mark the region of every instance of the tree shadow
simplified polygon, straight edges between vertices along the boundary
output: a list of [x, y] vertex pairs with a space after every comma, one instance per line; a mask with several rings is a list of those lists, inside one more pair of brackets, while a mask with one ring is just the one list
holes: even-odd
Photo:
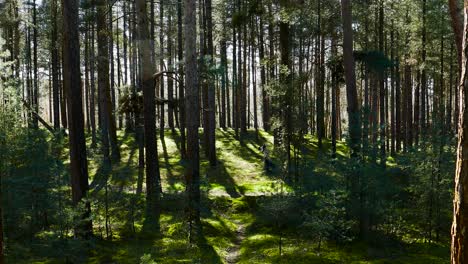
[[223, 162], [222, 161], [218, 161], [218, 165], [217, 166], [213, 168], [209, 168], [207, 172], [208, 180], [209, 182], [217, 184], [222, 185], [228, 194], [231, 198], [237, 198], [241, 197], [242, 190], [238, 190], [237, 185], [234, 181], [232, 177], [227, 170]]
[[[184, 172], [185, 165], [185, 161], [180, 158], [180, 147], [177, 138], [180, 138], [177, 136], [177, 132], [168, 134], [169, 140], [173, 140], [178, 151], [175, 153], [169, 153], [168, 148], [166, 142], [166, 136], [164, 139], [160, 139], [161, 144], [162, 148], [162, 158], [163, 162], [161, 162], [161, 169], [165, 169], [167, 172], [165, 179], [169, 185], [168, 190], [174, 192], [180, 191], [180, 185], [178, 188], [177, 184], [185, 184], [184, 178], [182, 177]], [[171, 154], [173, 159], [174, 157], [179, 158], [178, 162], [171, 161]]]
[[90, 189], [92, 193], [96, 193], [100, 191], [103, 187], [104, 188], [108, 181], [112, 171], [112, 166], [110, 162], [111, 161], [108, 161], [102, 160], [90, 185], [89, 184], [89, 189]]

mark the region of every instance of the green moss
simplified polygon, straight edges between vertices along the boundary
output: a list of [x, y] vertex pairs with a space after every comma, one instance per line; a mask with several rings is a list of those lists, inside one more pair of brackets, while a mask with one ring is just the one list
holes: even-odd
[[[122, 158], [120, 163], [113, 166], [109, 183], [111, 196], [113, 240], [96, 239], [91, 245], [86, 263], [138, 263], [144, 254], [151, 254], [151, 258], [158, 263], [222, 263], [233, 248], [240, 247], [240, 263], [448, 263], [449, 252], [447, 245], [404, 244], [405, 250], [401, 250], [397, 247], [386, 249], [376, 248], [371, 245], [355, 243], [338, 246], [331, 243], [322, 242], [320, 251], [315, 237], [304, 235], [297, 239], [301, 230], [283, 229], [283, 253], [280, 257], [278, 246], [279, 238], [277, 230], [262, 223], [256, 213], [259, 209], [259, 199], [277, 194], [279, 189], [279, 181], [277, 175], [267, 175], [263, 169], [263, 156], [258, 147], [264, 144], [273, 149], [273, 135], [261, 130], [257, 140], [254, 131], [249, 131], [241, 144], [234, 136], [234, 130], [216, 130], [219, 165], [211, 169], [201, 149], [202, 209], [203, 241], [196, 246], [189, 245], [187, 236], [188, 228], [185, 217], [186, 199], [185, 195], [184, 164], [181, 160], [178, 147], [180, 134], [167, 130], [163, 141], [158, 139], [159, 163], [164, 194], [162, 200], [161, 233], [158, 237], [146, 236], [144, 219], [145, 205], [144, 194], [136, 195], [135, 191], [138, 174], [138, 149], [133, 134], [118, 132]], [[337, 158], [330, 163], [330, 142], [324, 140], [324, 149], [319, 152], [316, 138], [306, 135], [304, 156], [309, 163], [300, 178], [301, 187], [318, 195], [318, 191], [323, 192], [334, 186], [335, 182], [343, 179], [348, 165], [349, 150], [344, 141], [337, 141]], [[15, 259], [10, 263], [64, 263], [65, 257], [44, 257], [42, 253], [23, 248], [21, 259]], [[89, 149], [89, 169], [91, 182], [98, 176], [100, 165], [99, 145], [96, 149]], [[93, 201], [96, 207], [101, 206], [99, 211], [94, 212], [95, 234], [101, 234], [103, 225], [102, 192], [97, 194]], [[299, 192], [292, 182], [283, 183], [285, 193]], [[38, 233], [38, 239], [45, 240], [51, 235], [46, 232]], [[397, 167], [396, 161], [389, 157], [388, 162], [389, 167]], [[73, 255], [82, 252], [74, 248], [64, 252]], [[63, 161], [68, 162], [67, 150], [63, 151]], [[244, 237], [243, 241], [239, 241], [240, 236]], [[399, 173], [392, 169], [390, 173]]]

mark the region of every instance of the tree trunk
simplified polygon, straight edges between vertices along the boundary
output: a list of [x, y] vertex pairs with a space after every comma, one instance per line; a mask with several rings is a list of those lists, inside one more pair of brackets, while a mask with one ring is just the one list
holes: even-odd
[[[160, 51], [160, 55], [159, 53], [160, 59], [159, 63], [160, 65], [160, 71], [164, 71], [164, 4], [165, 4], [164, 0], [160, 0], [160, 17], [159, 21], [160, 25], [159, 39]], [[162, 139], [164, 138], [165, 120], [165, 105], [161, 103], [160, 108], [160, 138]], [[160, 86], [160, 94], [161, 98], [164, 98], [165, 94], [164, 89], [164, 78], [161, 78], [159, 82]]]
[[452, 225], [451, 264], [463, 264], [468, 263], [468, 252], [467, 248], [468, 242], [468, 235], [465, 234], [468, 227], [468, 95], [468, 54], [467, 50], [468, 46], [468, 35], [466, 32], [468, 29], [468, 1], [464, 1], [464, 26], [465, 32], [463, 39], [463, 53], [462, 66], [461, 70], [462, 74], [460, 84], [460, 115], [458, 129], [458, 135], [457, 160], [456, 165], [455, 180], [453, 221]]
[[139, 57], [141, 65], [140, 76], [143, 94], [144, 131], [146, 154], [146, 182], [147, 218], [150, 223], [154, 225], [159, 232], [160, 200], [160, 181], [156, 135], [155, 99], [155, 90], [153, 77], [154, 69], [153, 63], [151, 60], [151, 43], [149, 31], [149, 25], [147, 13], [147, 9], [145, 0], [136, 0], [136, 9], [138, 29]]
[[198, 129], [200, 121], [199, 106], [199, 92], [197, 62], [196, 41], [196, 0], [185, 0], [184, 11], [185, 17], [184, 22], [185, 48], [186, 88], [186, 95], [185, 99], [186, 109], [187, 137], [187, 164], [185, 172], [186, 184], [186, 190], [189, 200], [189, 204], [188, 208], [189, 212], [190, 234], [190, 242], [193, 242], [193, 236], [192, 223], [195, 222], [196, 228], [201, 228], [200, 221], [200, 179], [199, 140]]
[[457, 57], [460, 71], [462, 68], [462, 57], [463, 53], [462, 46], [463, 36], [464, 38], [463, 32], [463, 28], [461, 15], [461, 11], [457, 0], [448, 0], [448, 4], [451, 18], [451, 25], [455, 35], [455, 40], [457, 49], [457, 53], [458, 55]]
[[108, 10], [107, 0], [97, 0], [97, 28], [96, 28], [98, 36], [97, 40], [98, 44], [98, 57], [97, 61], [98, 67], [98, 88], [100, 92], [100, 104], [102, 117], [101, 132], [104, 157], [106, 160], [109, 156], [108, 144], [110, 143], [112, 156], [112, 160], [118, 162], [120, 159], [120, 151], [118, 145], [116, 131], [115, 119], [112, 112], [111, 92], [111, 88], [109, 80], [109, 44], [108, 40], [109, 34], [107, 27], [106, 16], [99, 14], [105, 14]]
[[[264, 64], [265, 63], [261, 63], [260, 76], [261, 80], [262, 102], [262, 107], [263, 129], [266, 131], [270, 131], [270, 124], [269, 101], [269, 96], [266, 90], [266, 73]], [[261, 15], [259, 18], [259, 58], [261, 62], [265, 61], [265, 52], [264, 33], [263, 18]]]
[[[64, 87], [67, 92], [69, 127], [70, 167], [71, 174], [72, 200], [75, 207], [86, 196], [89, 188], [88, 179], [88, 172], [84, 128], [84, 120], [82, 104], [82, 95], [80, 69], [80, 55], [78, 23], [78, 12], [79, 4], [77, 0], [62, 0], [63, 26], [63, 55], [64, 67], [63, 71]], [[91, 212], [90, 207], [90, 203], [86, 201], [85, 211], [82, 217], [83, 221], [75, 231], [76, 235], [88, 237], [92, 232], [92, 223], [89, 219]]]
[[355, 64], [353, 54], [353, 38], [351, 8], [351, 4], [350, 0], [341, 0], [342, 8], [343, 30], [343, 50], [346, 86], [348, 106], [349, 129], [350, 137], [350, 147], [352, 151], [352, 156], [357, 156], [360, 150], [360, 137], [361, 131], [359, 114], [359, 109], [356, 85]]
[[51, 7], [52, 26], [51, 43], [52, 70], [53, 102], [53, 115], [54, 127], [57, 131], [60, 127], [59, 92], [59, 71], [58, 73], [59, 56], [57, 44], [58, 40], [58, 35], [57, 22], [58, 18], [57, 13], [57, 0], [52, 0]]
[[[380, 110], [380, 162], [382, 167], [386, 167], [386, 147], [385, 143], [386, 143], [385, 139], [386, 135], [385, 131], [386, 129], [386, 125], [385, 96], [386, 92], [385, 91], [385, 81], [386, 77], [385, 70], [381, 70], [383, 71], [379, 74], [379, 88], [380, 96], [379, 95], [380, 102], [380, 106], [379, 104]], [[384, 11], [383, 2], [381, 0], [379, 10], [379, 48], [380, 52], [384, 53]]]
[[322, 150], [322, 141], [325, 135], [325, 125], [324, 121], [325, 107], [324, 79], [321, 78], [324, 76], [323, 62], [324, 54], [325, 51], [322, 49], [324, 46], [324, 35], [322, 31], [321, 4], [322, 0], [318, 0], [318, 18], [317, 22], [318, 32], [318, 48], [319, 51], [316, 55], [316, 76], [317, 84], [316, 82], [317, 97], [316, 108], [317, 120], [316, 118], [317, 126], [318, 147]]
[[[211, 166], [215, 166], [217, 162], [216, 157], [216, 149], [215, 128], [216, 124], [215, 115], [215, 87], [214, 80], [209, 77], [207, 81], [208, 81], [208, 91], [207, 95], [208, 103], [208, 108], [206, 112], [208, 120], [207, 121], [208, 129], [206, 133], [208, 134], [208, 158]], [[213, 66], [214, 62], [213, 32], [212, 9], [212, 4], [211, 0], [205, 0], [206, 17], [207, 29], [207, 54], [209, 58], [210, 65]]]
[[[168, 82], [167, 80], [168, 88], [168, 93], [167, 97], [169, 101], [168, 108], [168, 125], [170, 129], [174, 132], [174, 106], [173, 102], [174, 94], [174, 83], [172, 78], [168, 77]], [[172, 8], [168, 10], [168, 23], [167, 40], [167, 44], [168, 66], [168, 70], [172, 70], [173, 68], [173, 58], [172, 54], [173, 49], [172, 30]]]
[[178, 84], [179, 90], [179, 107], [180, 123], [181, 145], [180, 150], [182, 159], [186, 159], [186, 133], [185, 129], [186, 125], [185, 110], [185, 91], [183, 65], [184, 58], [183, 55], [183, 39], [182, 16], [182, 0], [177, 1], [177, 13], [178, 35], [177, 39], [178, 43], [178, 66], [179, 80]]

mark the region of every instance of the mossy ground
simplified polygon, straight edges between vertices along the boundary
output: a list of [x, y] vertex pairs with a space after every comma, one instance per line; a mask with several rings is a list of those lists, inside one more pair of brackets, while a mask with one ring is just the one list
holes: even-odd
[[[203, 236], [198, 246], [192, 246], [187, 243], [188, 226], [185, 220], [184, 188], [183, 166], [181, 162], [178, 147], [179, 134], [167, 130], [164, 141], [158, 140], [159, 161], [163, 187], [162, 211], [160, 234], [148, 234], [144, 229], [144, 195], [137, 196], [135, 192], [138, 173], [138, 150], [132, 134], [119, 133], [122, 155], [121, 163], [114, 165], [109, 181], [110, 200], [117, 202], [111, 205], [110, 218], [113, 239], [101, 239], [105, 235], [102, 217], [102, 188], [98, 201], [93, 207], [101, 216], [94, 218], [95, 236], [89, 243], [72, 241], [63, 250], [62, 257], [55, 257], [52, 251], [57, 250], [52, 243], [37, 251], [24, 249], [23, 260], [17, 259], [13, 263], [64, 263], [68, 261], [75, 263], [139, 263], [144, 255], [158, 263], [226, 263], [234, 261], [238, 263], [449, 263], [449, 244], [404, 243], [382, 244], [355, 242], [340, 244], [323, 242], [319, 251], [317, 240], [304, 236], [298, 236], [298, 230], [284, 228], [282, 244], [283, 255], [279, 255], [278, 245], [279, 239], [277, 232], [269, 225], [264, 225], [257, 213], [260, 199], [267, 199], [277, 192], [278, 181], [274, 174], [265, 174], [263, 167], [263, 156], [259, 148], [264, 143], [272, 150], [273, 139], [270, 134], [260, 131], [257, 139], [254, 131], [249, 131], [241, 144], [236, 138], [233, 130], [220, 130], [216, 131], [219, 165], [211, 169], [201, 150], [202, 202], [202, 216]], [[339, 157], [333, 162], [329, 162], [329, 142], [325, 142], [325, 152], [318, 151], [316, 139], [308, 138], [304, 146], [310, 161], [305, 168], [308, 172], [302, 175], [304, 183], [319, 183], [324, 186], [332, 185], [339, 173], [336, 169], [337, 164], [346, 164], [347, 149], [344, 142], [339, 142], [337, 152]], [[93, 181], [97, 180], [100, 168], [98, 150], [90, 150], [89, 169]], [[238, 251], [235, 260], [229, 260], [233, 250]], [[285, 184], [285, 192], [293, 191], [293, 187]], [[239, 240], [239, 226], [242, 226], [242, 241]], [[118, 203], [123, 198], [127, 203]], [[75, 247], [75, 242], [80, 244]]]

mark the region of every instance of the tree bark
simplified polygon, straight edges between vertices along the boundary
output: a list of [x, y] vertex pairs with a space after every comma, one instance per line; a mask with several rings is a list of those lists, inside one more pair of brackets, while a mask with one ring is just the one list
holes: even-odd
[[120, 159], [120, 152], [117, 140], [115, 120], [112, 110], [111, 93], [111, 88], [109, 80], [109, 33], [107, 29], [107, 23], [106, 16], [100, 14], [106, 14], [108, 10], [107, 0], [97, 0], [97, 25], [96, 29], [97, 31], [98, 57], [97, 61], [98, 67], [98, 88], [100, 92], [100, 107], [102, 118], [101, 131], [103, 151], [105, 160], [109, 157], [109, 142], [111, 148], [112, 160], [118, 162]]
[[146, 153], [146, 184], [147, 216], [149, 221], [159, 230], [160, 202], [160, 181], [157, 146], [156, 139], [156, 127], [155, 104], [155, 90], [153, 77], [154, 69], [153, 63], [151, 60], [151, 43], [149, 31], [149, 25], [147, 13], [147, 8], [145, 0], [136, 0], [136, 8], [138, 29], [139, 57], [141, 63], [140, 76], [143, 93], [144, 134]]
[[462, 72], [460, 84], [460, 114], [458, 128], [458, 139], [457, 156], [455, 178], [455, 185], [453, 206], [454, 206], [452, 227], [451, 260], [451, 264], [461, 264], [468, 263], [468, 252], [467, 248], [468, 242], [468, 236], [466, 233], [468, 226], [468, 99], [467, 95], [468, 91], [468, 36], [467, 32], [468, 28], [468, 1], [464, 0], [464, 25], [462, 66], [461, 71]]
[[462, 67], [462, 54], [463, 56], [462, 44], [464, 35], [463, 34], [463, 27], [462, 22], [461, 11], [457, 0], [448, 0], [449, 12], [450, 12], [451, 20], [451, 25], [455, 35], [455, 39], [457, 50], [458, 56], [457, 56], [459, 67], [460, 71]]
[[179, 90], [179, 110], [181, 142], [180, 143], [181, 145], [180, 150], [182, 159], [186, 159], [186, 133], [185, 129], [186, 125], [185, 114], [185, 104], [184, 99], [185, 95], [184, 74], [183, 63], [184, 59], [183, 52], [184, 47], [183, 46], [183, 39], [182, 16], [182, 0], [178, 0], [177, 3], [177, 13], [178, 35], [177, 39], [178, 43], [178, 66], [179, 80], [178, 84]]
[[350, 143], [352, 152], [352, 156], [357, 156], [360, 150], [360, 136], [361, 132], [359, 107], [356, 87], [355, 64], [353, 54], [353, 36], [352, 25], [351, 4], [350, 0], [341, 0], [342, 8], [343, 32], [343, 51], [345, 74], [346, 88], [347, 92], [348, 110], [349, 125]]
[[[84, 128], [84, 120], [82, 104], [82, 95], [80, 71], [80, 55], [78, 23], [78, 10], [79, 4], [77, 0], [62, 0], [63, 26], [63, 55], [64, 67], [63, 71], [64, 87], [67, 92], [69, 127], [70, 165], [72, 193], [72, 200], [75, 207], [86, 196], [89, 188], [88, 179], [88, 172]], [[85, 211], [82, 224], [75, 230], [76, 235], [88, 237], [92, 232], [92, 223], [89, 219], [91, 212], [89, 202], [86, 202]]]
[[[208, 119], [207, 121], [208, 129], [206, 133], [208, 134], [208, 158], [211, 166], [216, 166], [217, 162], [216, 153], [216, 147], [215, 130], [216, 126], [215, 113], [215, 87], [214, 80], [209, 77], [208, 80], [208, 92], [207, 90], [208, 108], [205, 113]], [[205, 0], [206, 17], [207, 29], [207, 55], [209, 56], [209, 60], [211, 67], [214, 63], [214, 59], [213, 34], [212, 7], [212, 3], [211, 0]]]
[[200, 180], [199, 139], [198, 130], [200, 121], [199, 106], [199, 89], [197, 63], [196, 40], [196, 0], [185, 0], [184, 11], [185, 16], [184, 21], [184, 30], [185, 40], [184, 44], [185, 54], [186, 81], [185, 79], [186, 95], [185, 99], [186, 109], [187, 139], [187, 165], [185, 170], [186, 188], [187, 195], [189, 199], [189, 204], [190, 242], [193, 242], [193, 236], [192, 223], [195, 222], [196, 228], [201, 228], [200, 221]]

